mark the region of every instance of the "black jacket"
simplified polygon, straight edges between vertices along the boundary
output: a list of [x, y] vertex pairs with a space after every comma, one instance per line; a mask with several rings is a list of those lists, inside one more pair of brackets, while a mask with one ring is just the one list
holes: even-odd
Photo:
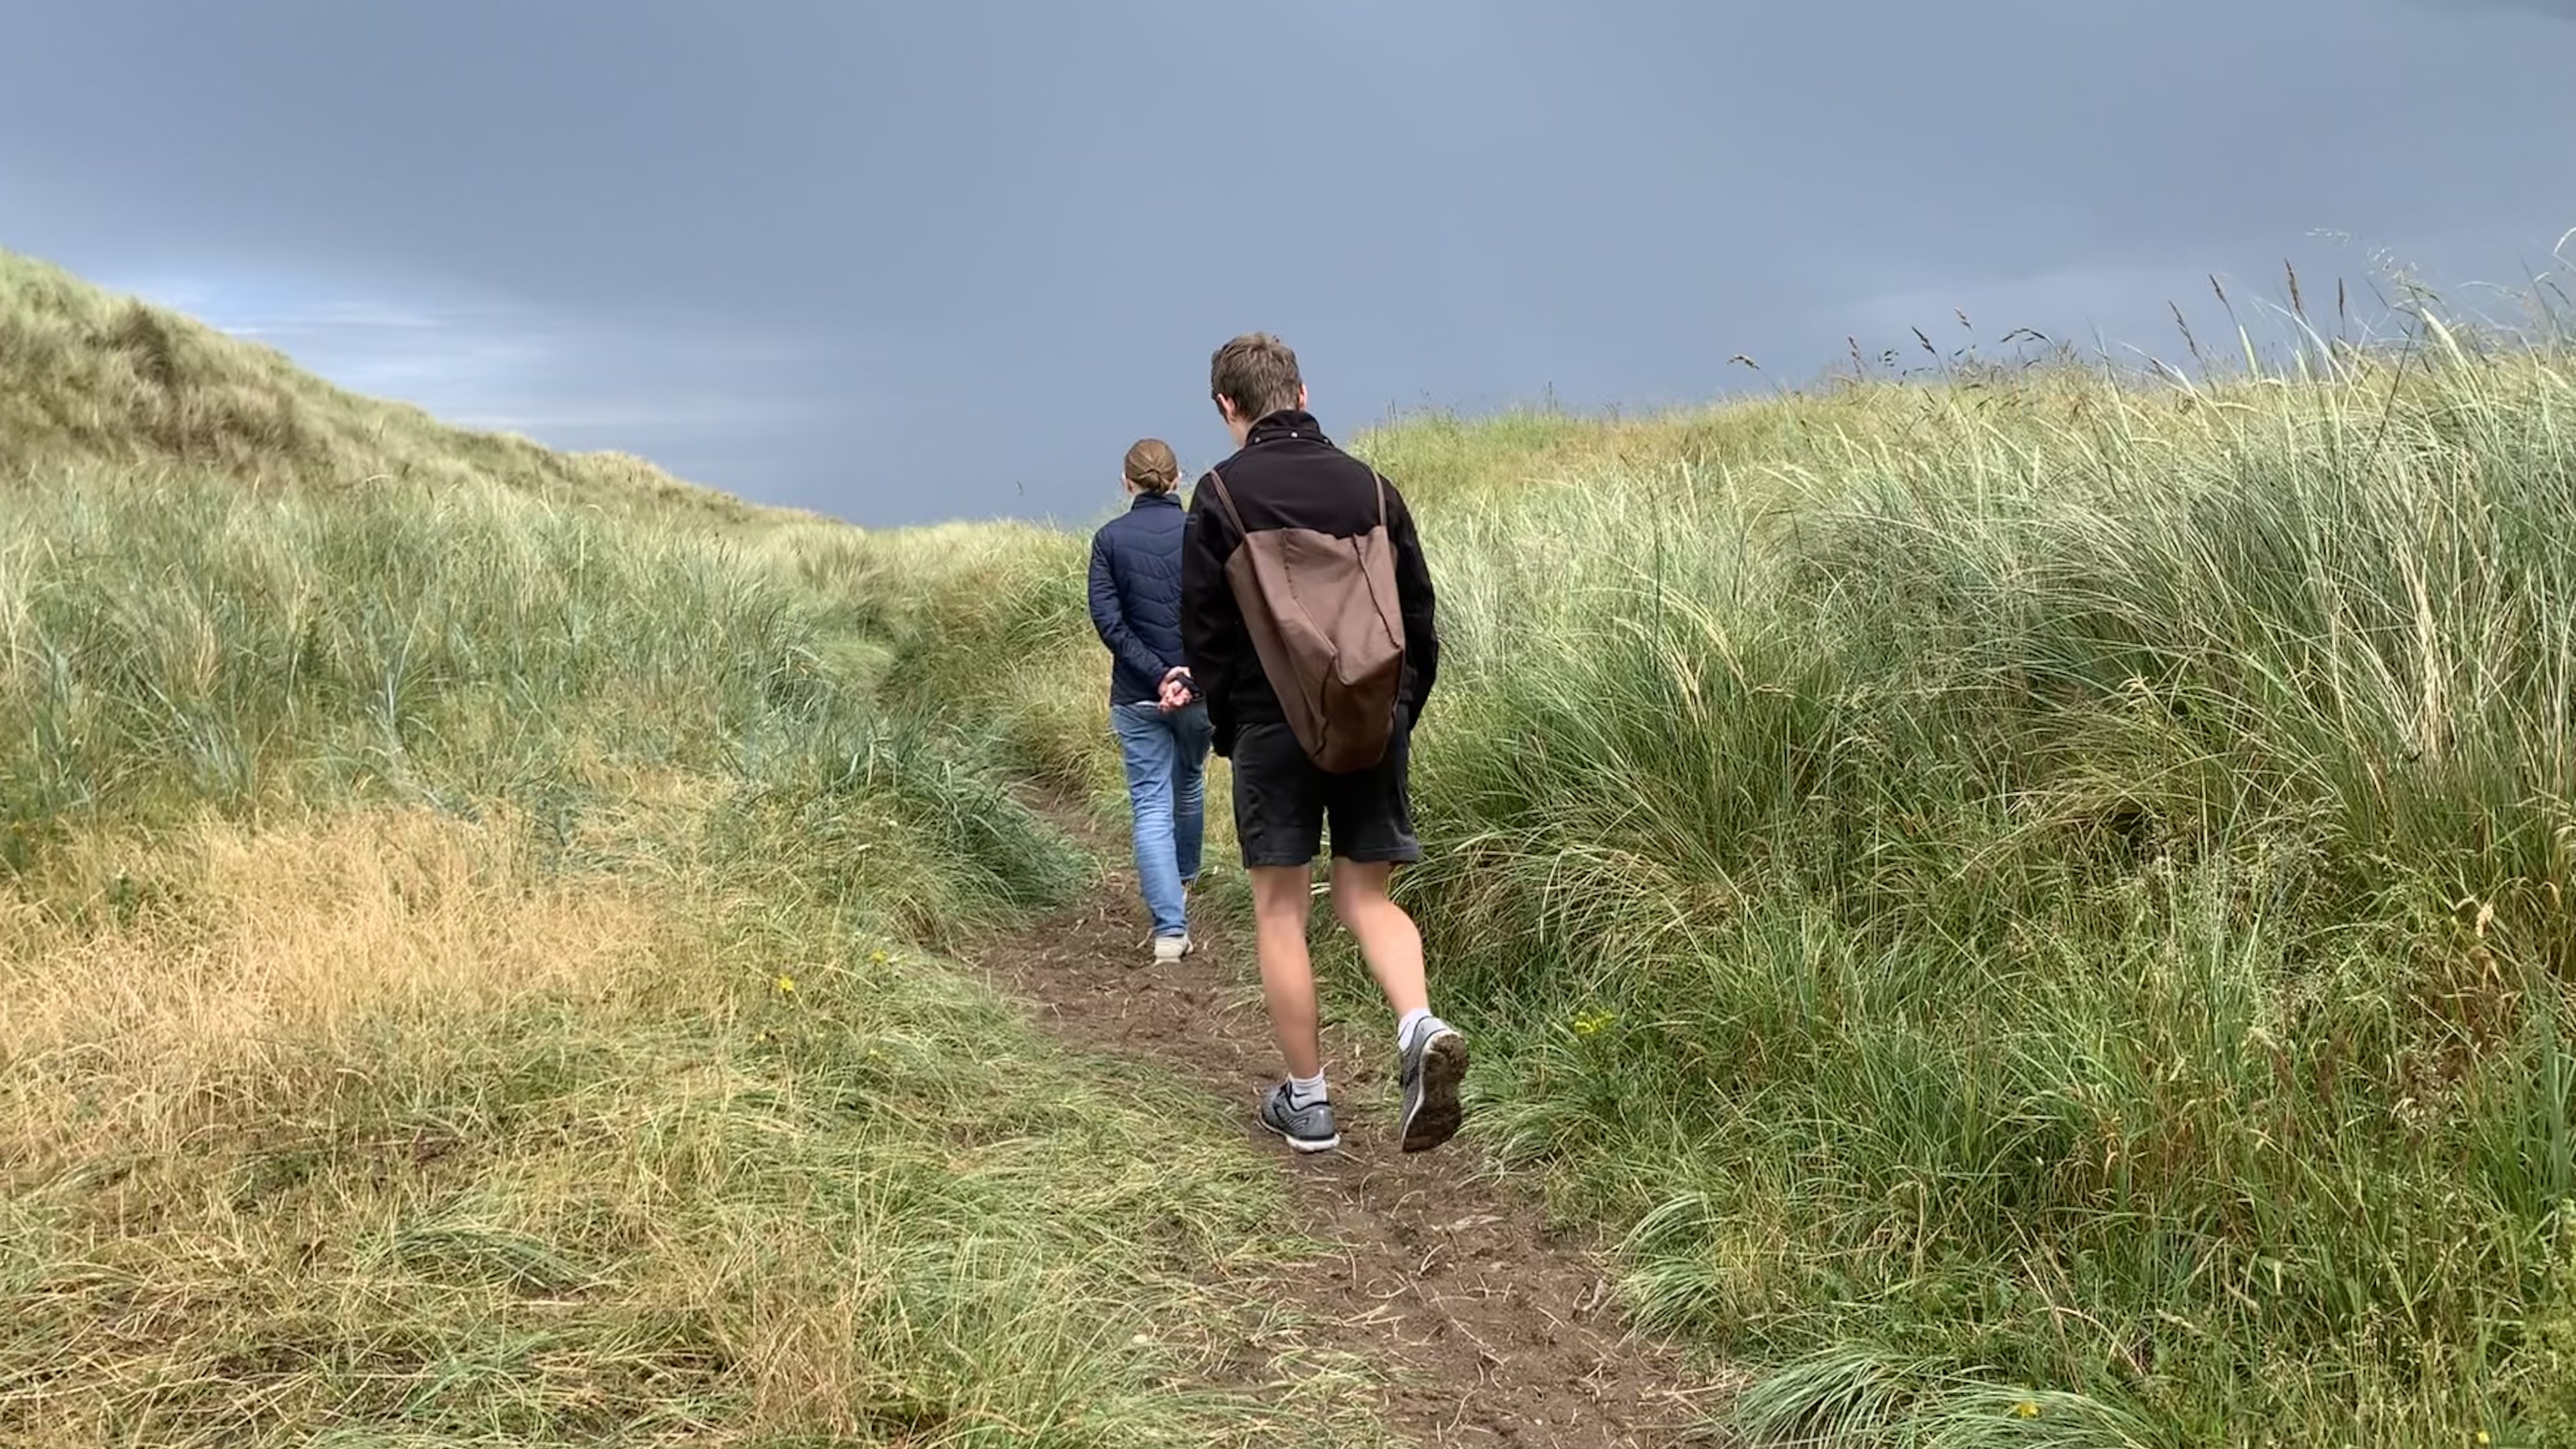
[[1157, 700], [1165, 672], [1182, 664], [1182, 554], [1185, 523], [1183, 508], [1174, 494], [1139, 493], [1128, 511], [1101, 528], [1093, 539], [1089, 571], [1089, 610], [1096, 630], [1113, 655], [1112, 705]]
[[[1249, 530], [1301, 527], [1344, 537], [1364, 535], [1378, 524], [1377, 473], [1333, 444], [1303, 410], [1271, 413], [1252, 426], [1245, 447], [1216, 467]], [[1225, 564], [1241, 540], [1231, 520], [1203, 477], [1193, 491], [1183, 558], [1181, 615], [1184, 653], [1209, 706], [1215, 749], [1226, 755], [1241, 724], [1286, 718], [1264, 673], [1225, 576]], [[1409, 510], [1391, 483], [1385, 489], [1385, 507], [1405, 634], [1406, 660], [1398, 711], [1407, 725], [1419, 719], [1436, 677], [1439, 652], [1432, 583]]]

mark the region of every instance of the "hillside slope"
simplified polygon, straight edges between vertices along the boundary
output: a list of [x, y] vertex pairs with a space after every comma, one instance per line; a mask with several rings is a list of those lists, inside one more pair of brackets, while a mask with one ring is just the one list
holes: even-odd
[[265, 488], [346, 489], [405, 487], [432, 492], [474, 482], [498, 484], [557, 502], [600, 506], [625, 514], [732, 527], [807, 517], [755, 504], [677, 479], [636, 458], [614, 453], [561, 454], [517, 437], [451, 428], [416, 407], [351, 394], [301, 370], [273, 349], [215, 331], [183, 316], [104, 291], [49, 265], [0, 250], [0, 473], [10, 481], [97, 469], [214, 475]]
[[30, 1446], [541, 1445], [1381, 1445], [1368, 1381], [1339, 1362], [1295, 1363], [1295, 1323], [1248, 1285], [1300, 1245], [1276, 1231], [1280, 1188], [1228, 1118], [1125, 1067], [1072, 1060], [943, 955], [1082, 888], [1087, 862], [1010, 794], [973, 739], [877, 710], [858, 608], [795, 569], [860, 535], [825, 526], [740, 533], [765, 514], [651, 474], [463, 432], [329, 389], [268, 354], [10, 261], [0, 325], [0, 1441]]

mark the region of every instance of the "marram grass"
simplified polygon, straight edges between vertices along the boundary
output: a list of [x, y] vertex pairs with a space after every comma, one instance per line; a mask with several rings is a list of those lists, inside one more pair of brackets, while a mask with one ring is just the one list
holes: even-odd
[[[800, 561], [847, 530], [704, 508], [692, 492], [588, 497], [589, 466], [332, 394], [273, 358], [0, 258], [0, 854], [0, 1442], [31, 1446], [637, 1444], [1040, 1446], [1381, 1443], [1373, 1384], [1350, 1364], [1296, 1355], [1317, 1333], [1277, 1308], [1260, 1280], [1281, 1267], [1278, 1184], [1229, 1120], [1143, 1067], [1072, 1060], [935, 953], [1083, 889], [1088, 865], [1008, 790], [983, 738], [879, 707], [883, 601]], [[1207, 1380], [1247, 1336], [1280, 1347], [1272, 1382], [1219, 1392]], [[422, 451], [404, 487], [353, 476], [389, 438]]]
[[[1478, 1039], [1477, 1136], [1545, 1185], [1556, 1209], [1623, 1234], [1628, 1302], [1646, 1319], [1759, 1371], [1735, 1424], [1782, 1444], [2309, 1444], [2576, 1443], [2575, 1054], [2566, 987], [2576, 910], [2576, 369], [2546, 351], [2478, 351], [2436, 330], [2404, 361], [2341, 351], [2303, 376], [2140, 386], [2058, 369], [1924, 386], [1877, 383], [1663, 419], [1397, 423], [1359, 444], [1418, 499], [1448, 631], [1442, 683], [1415, 760], [1429, 861], [1402, 883], [1431, 940], [1437, 996]], [[1013, 637], [1013, 679], [1064, 678], [1067, 704], [954, 688], [954, 713], [1009, 716], [1025, 759], [1105, 759], [1074, 699], [1098, 686], [1068, 544], [999, 533], [973, 548], [974, 586], [925, 566], [903, 650], [941, 660]], [[1079, 668], [1028, 655], [1045, 640]]]

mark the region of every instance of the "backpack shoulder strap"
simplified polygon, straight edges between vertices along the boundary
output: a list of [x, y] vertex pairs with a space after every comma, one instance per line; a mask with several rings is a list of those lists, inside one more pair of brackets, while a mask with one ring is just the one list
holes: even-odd
[[1248, 531], [1233, 499], [1219, 472], [1211, 467], [1208, 477], [1215, 490], [1216, 496], [1225, 513], [1236, 529], [1239, 537], [1248, 538]]

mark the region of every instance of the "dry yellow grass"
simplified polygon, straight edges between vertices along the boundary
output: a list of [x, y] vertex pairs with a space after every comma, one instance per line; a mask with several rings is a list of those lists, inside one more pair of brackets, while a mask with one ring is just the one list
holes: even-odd
[[[0, 1166], [47, 1177], [95, 1146], [175, 1163], [226, 1133], [257, 1130], [295, 1112], [344, 1069], [391, 1069], [467, 1023], [532, 1000], [563, 995], [599, 1005], [623, 1000], [639, 983], [691, 984], [674, 962], [671, 926], [640, 892], [603, 880], [548, 879], [533, 868], [520, 830], [470, 825], [426, 810], [387, 808], [264, 830], [211, 822], [162, 847], [127, 840], [90, 846], [114, 861], [101, 875], [138, 884], [151, 903], [103, 927], [26, 896], [0, 903], [0, 990], [11, 1024], [0, 1088]], [[701, 976], [693, 982], [702, 998], [717, 984]]]
[[[31, 1445], [286, 1443], [335, 1426], [384, 1442], [779, 1441], [1040, 1443], [1067, 1432], [1138, 1443], [1271, 1442], [1281, 1420], [1174, 1390], [1245, 1303], [1183, 1277], [1193, 1263], [1250, 1266], [1270, 1245], [1250, 1230], [1265, 1195], [1240, 1153], [1206, 1154], [1191, 1112], [1145, 1114], [1118, 1083], [1070, 1076], [987, 997], [888, 947], [854, 950], [830, 924], [702, 868], [629, 879], [556, 870], [520, 823], [376, 806], [258, 826], [210, 822], [160, 838], [94, 839], [63, 853], [58, 892], [21, 891], [0, 919], [0, 1178], [9, 1188], [0, 1217], [0, 1440]], [[1371, 1443], [1360, 1381], [1343, 1374], [1298, 1391], [1339, 1443]]]

